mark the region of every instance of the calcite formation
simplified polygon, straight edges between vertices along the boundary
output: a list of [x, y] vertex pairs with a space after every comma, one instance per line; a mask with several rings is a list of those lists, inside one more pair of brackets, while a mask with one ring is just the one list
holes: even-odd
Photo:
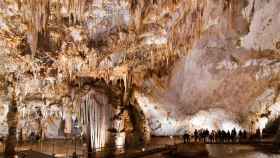
[[[235, 129], [264, 128], [266, 122], [278, 116], [280, 108], [279, 103], [280, 39], [279, 16], [280, 2], [276, 0], [265, 1], [261, 0], [100, 0], [0, 0], [0, 110], [0, 135], [7, 136], [9, 127], [6, 115], [14, 98], [17, 109], [17, 125], [18, 133], [43, 132], [45, 137], [54, 138], [66, 137], [64, 133], [72, 133], [73, 123], [76, 119], [83, 134], [90, 135], [91, 145], [95, 149], [107, 145], [112, 133], [116, 145], [123, 145], [131, 133], [142, 137], [139, 142], [149, 140], [149, 135], [172, 135], [181, 134], [188, 130], [192, 131], [197, 128], [219, 129]], [[139, 134], [132, 129], [141, 129]]]
[[[223, 1], [208, 2], [204, 15], [205, 15], [204, 26], [207, 26], [200, 37], [193, 46], [188, 55], [178, 60], [167, 79], [164, 90], [154, 82], [151, 82], [154, 88], [152, 95], [139, 95], [138, 97], [147, 115], [150, 117], [152, 126], [157, 127], [154, 134], [165, 135], [183, 133], [186, 129], [191, 131], [197, 128], [220, 129], [229, 130], [233, 128], [241, 129], [240, 128], [250, 129], [264, 128], [269, 119], [275, 119], [275, 113], [279, 112], [275, 107], [279, 93], [279, 54], [276, 42], [278, 39], [276, 28], [278, 19], [273, 19], [277, 13], [272, 11], [279, 5], [279, 2], [273, 1], [263, 4], [263, 1], [233, 2], [228, 8], [218, 7]], [[269, 35], [272, 30], [276, 33]], [[232, 14], [236, 16], [227, 17]]]

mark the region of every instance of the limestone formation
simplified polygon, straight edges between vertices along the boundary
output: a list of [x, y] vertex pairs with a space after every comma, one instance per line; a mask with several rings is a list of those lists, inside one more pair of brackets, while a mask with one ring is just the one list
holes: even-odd
[[[10, 118], [17, 116], [16, 127], [26, 137], [32, 132], [39, 133], [49, 138], [65, 138], [71, 131], [72, 124], [75, 119], [83, 134], [89, 138], [92, 149], [113, 145], [124, 145], [127, 140], [136, 140], [129, 143], [146, 143], [151, 135], [177, 135], [196, 128], [223, 129], [227, 130], [235, 127], [239, 129], [263, 128], [267, 122], [279, 116], [280, 108], [279, 96], [280, 70], [280, 57], [279, 48], [280, 35], [279, 0], [266, 1], [262, 0], [0, 0], [0, 136], [12, 136]], [[11, 105], [18, 109], [12, 116], [9, 109]], [[138, 133], [136, 129], [143, 129]]]

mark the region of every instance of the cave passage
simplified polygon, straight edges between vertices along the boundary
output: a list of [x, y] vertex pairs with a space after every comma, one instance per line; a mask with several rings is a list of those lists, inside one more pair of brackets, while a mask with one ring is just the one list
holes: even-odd
[[188, 158], [261, 158], [280, 157], [280, 13], [280, 0], [0, 0], [0, 158], [70, 157], [75, 158]]

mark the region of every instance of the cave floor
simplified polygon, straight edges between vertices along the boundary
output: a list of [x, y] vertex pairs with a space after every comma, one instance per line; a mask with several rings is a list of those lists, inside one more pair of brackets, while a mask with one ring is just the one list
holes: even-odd
[[[153, 137], [151, 143], [146, 146], [130, 148], [124, 151], [123, 149], [114, 150], [114, 152], [110, 152], [111, 155], [108, 155], [108, 152], [96, 152], [96, 157], [103, 158], [103, 157], [130, 158], [135, 158], [139, 157], [148, 158], [178, 158], [182, 157], [199, 158], [226, 158], [224, 157], [231, 158], [250, 158], [254, 157], [258, 158], [267, 158], [271, 157], [276, 158], [280, 158], [280, 155], [277, 149], [277, 153], [271, 150], [272, 144], [268, 142], [264, 142], [257, 144], [208, 144], [198, 143], [182, 144], [182, 140], [180, 138], [160, 137]], [[46, 157], [46, 158], [54, 153], [56, 157], [70, 157], [75, 150], [75, 145], [74, 141], [70, 140], [49, 140], [39, 143], [26, 143], [19, 145], [18, 144], [16, 149], [19, 153], [23, 151], [30, 155], [34, 155], [30, 157], [31, 158], [36, 157]], [[76, 141], [76, 151], [79, 157], [86, 157], [86, 145], [79, 141]], [[0, 142], [0, 153], [3, 153], [4, 146]], [[41, 154], [39, 153], [46, 154], [43, 156], [37, 156]], [[28, 156], [25, 158], [29, 158]]]

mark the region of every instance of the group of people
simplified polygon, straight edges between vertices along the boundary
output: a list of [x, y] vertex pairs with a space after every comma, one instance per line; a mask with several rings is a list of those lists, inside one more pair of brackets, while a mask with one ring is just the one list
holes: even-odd
[[220, 130], [214, 130], [210, 131], [207, 129], [199, 129], [201, 130], [194, 129], [196, 130], [192, 133], [194, 134], [187, 133], [189, 132], [184, 133], [183, 137], [184, 143], [189, 143], [193, 140], [195, 142], [214, 143], [228, 143], [233, 142], [231, 143], [246, 141], [250, 139], [251, 140], [260, 140], [261, 138], [261, 132], [258, 128], [254, 134], [247, 134], [249, 133], [245, 130], [239, 130], [237, 133], [237, 130], [235, 128], [230, 131]]
[[38, 133], [32, 132], [31, 131], [29, 138], [30, 141], [34, 143], [37, 141], [38, 141], [42, 138], [41, 137]]

